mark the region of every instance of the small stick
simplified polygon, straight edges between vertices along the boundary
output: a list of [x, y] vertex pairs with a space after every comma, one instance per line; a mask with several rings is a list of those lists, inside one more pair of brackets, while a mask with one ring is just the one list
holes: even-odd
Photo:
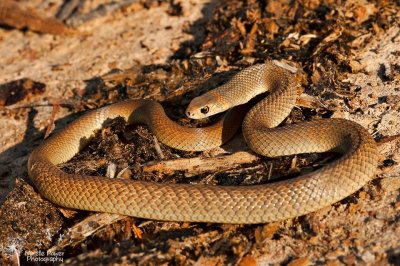
[[20, 8], [21, 4], [17, 2], [10, 0], [4, 0], [0, 2], [0, 24], [7, 25], [19, 29], [27, 28], [30, 30], [41, 33], [46, 33], [56, 35], [69, 35], [78, 33], [79, 32], [71, 28], [70, 28], [60, 21], [57, 20], [57, 19], [45, 17], [38, 14], [31, 8]]
[[48, 252], [55, 252], [64, 249], [69, 246], [75, 246], [104, 228], [109, 225], [121, 220], [125, 219], [127, 216], [117, 214], [105, 213], [97, 213], [92, 215], [91, 215], [80, 222], [72, 226], [65, 235], [60, 236], [60, 240], [59, 243], [49, 249]]
[[167, 174], [171, 174], [177, 171], [184, 171], [186, 174], [186, 176], [192, 176], [207, 172], [212, 172], [225, 170], [234, 168], [246, 163], [253, 163], [261, 159], [259, 157], [251, 153], [242, 151], [227, 155], [210, 158], [181, 158], [172, 160], [157, 162], [152, 162], [144, 164], [143, 168], [143, 172], [148, 173], [155, 172]]
[[162, 151], [159, 143], [157, 138], [155, 136], [153, 137], [154, 145], [155, 149], [160, 159], [163, 160], [165, 157]]
[[4, 107], [0, 107], [0, 109], [11, 110], [26, 108], [31, 108], [41, 106], [51, 106], [58, 105], [62, 107], [72, 107], [84, 105], [85, 104], [81, 101], [73, 100], [68, 100], [57, 99], [53, 100], [44, 100], [32, 102], [30, 103], [16, 104]]

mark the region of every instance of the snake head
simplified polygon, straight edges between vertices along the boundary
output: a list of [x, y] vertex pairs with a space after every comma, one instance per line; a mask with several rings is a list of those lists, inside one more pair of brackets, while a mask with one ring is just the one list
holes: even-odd
[[216, 114], [220, 113], [229, 109], [229, 106], [225, 106], [225, 102], [215, 95], [213, 91], [211, 91], [193, 99], [188, 106], [185, 113], [189, 118], [194, 119], [200, 119], [209, 117]]

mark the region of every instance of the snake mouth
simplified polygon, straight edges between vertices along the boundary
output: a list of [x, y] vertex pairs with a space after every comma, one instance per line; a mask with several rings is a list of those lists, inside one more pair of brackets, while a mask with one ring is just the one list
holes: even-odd
[[191, 116], [193, 115], [189, 112], [191, 111], [186, 111], [186, 115], [188, 118], [195, 119]]
[[200, 117], [196, 116], [196, 112], [192, 111], [191, 111], [188, 109], [190, 108], [186, 109], [185, 113], [188, 118], [193, 119], [200, 119], [198, 118]]

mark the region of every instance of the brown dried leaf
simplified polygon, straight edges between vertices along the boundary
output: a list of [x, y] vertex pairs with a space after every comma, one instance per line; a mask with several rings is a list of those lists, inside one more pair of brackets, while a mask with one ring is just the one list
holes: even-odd
[[258, 29], [257, 23], [254, 23], [252, 27], [250, 33], [248, 34], [246, 43], [245, 47], [246, 48], [241, 51], [242, 54], [247, 54], [251, 53], [255, 51], [256, 39], [256, 33]]
[[321, 3], [320, 2], [322, 1], [318, 0], [304, 0], [304, 6], [305, 6], [310, 9], [315, 9], [320, 6]]
[[201, 256], [199, 258], [194, 265], [203, 266], [214, 266], [221, 265], [225, 264], [223, 262], [225, 261], [222, 256], [211, 257]]
[[282, 17], [286, 17], [287, 13], [292, 1], [290, 0], [271, 0], [273, 1], [268, 1], [268, 3], [266, 7], [266, 11], [271, 14], [278, 18]]
[[270, 223], [263, 226], [258, 227], [255, 231], [255, 238], [257, 243], [261, 243], [262, 242], [266, 239], [268, 239], [272, 238], [275, 233], [277, 232], [280, 227], [280, 223]]
[[317, 35], [313, 34], [305, 34], [301, 36], [300, 35], [299, 42], [300, 43], [302, 47], [303, 46], [307, 45], [311, 40], [317, 38]]
[[257, 266], [257, 263], [254, 257], [250, 256], [246, 256], [239, 262], [239, 266]]
[[143, 233], [141, 229], [136, 226], [134, 225], [136, 224], [132, 224], [132, 229], [136, 237], [137, 238], [141, 240], [143, 239]]
[[374, 3], [371, 3], [365, 0], [353, 0], [347, 2], [345, 8], [346, 11], [345, 16], [348, 18], [354, 18], [357, 22], [359, 25], [367, 20], [377, 12], [377, 9]]
[[246, 29], [243, 23], [235, 18], [234, 18], [232, 22], [234, 26], [238, 29], [242, 36], [245, 36], [246, 34]]
[[278, 24], [273, 19], [269, 18], [265, 18], [261, 20], [261, 24], [263, 24], [264, 25], [266, 30], [269, 34], [268, 37], [272, 39], [273, 39], [274, 34], [277, 34], [279, 32], [279, 28], [280, 28]]
[[350, 60], [349, 63], [350, 68], [351, 66], [352, 73], [356, 73], [359, 72], [364, 69], [365, 66], [358, 61], [356, 60]]
[[291, 262], [286, 265], [290, 266], [304, 266], [311, 265], [311, 263], [309, 259], [304, 257], [302, 258], [300, 258], [292, 260]]
[[339, 39], [339, 38], [342, 34], [342, 30], [340, 28], [336, 28], [333, 32], [323, 39], [317, 46], [313, 54], [313, 56], [316, 56], [318, 54], [327, 47], [333, 42]]
[[58, 210], [62, 213], [64, 217], [69, 218], [69, 219], [75, 217], [78, 213], [78, 211], [71, 209], [64, 208], [60, 207], [58, 207]]

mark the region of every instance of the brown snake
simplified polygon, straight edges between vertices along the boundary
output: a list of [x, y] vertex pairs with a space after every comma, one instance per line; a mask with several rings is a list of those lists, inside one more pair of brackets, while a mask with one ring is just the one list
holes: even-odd
[[187, 150], [205, 150], [221, 145], [231, 137], [238, 126], [234, 112], [230, 112], [220, 121], [210, 127], [200, 128], [186, 128], [178, 125], [167, 117], [161, 105], [152, 100], [130, 100], [110, 105], [87, 113], [71, 123], [58, 133], [46, 140], [30, 154], [28, 165], [28, 173], [39, 192], [53, 203], [70, 208], [123, 214], [131, 216], [159, 220], [228, 223], [263, 223], [295, 217], [309, 213], [334, 203], [357, 191], [373, 177], [377, 167], [378, 155], [375, 141], [363, 127], [349, 120], [337, 119], [328, 119], [276, 127], [290, 112], [297, 98], [297, 83], [289, 68], [278, 62], [270, 61], [265, 64], [255, 65], [241, 71], [225, 84], [193, 100], [187, 110], [188, 117], [197, 118], [224, 111], [232, 106], [246, 102], [259, 93], [270, 91], [269, 96], [259, 102], [247, 113], [242, 125], [244, 137], [251, 149], [257, 153], [271, 157], [301, 153], [333, 151], [343, 154], [340, 158], [314, 172], [291, 179], [268, 184], [248, 186], [223, 186], [180, 184], [166, 184], [91, 176], [68, 174], [60, 170], [55, 165], [68, 161], [84, 147], [107, 119], [122, 117], [130, 124], [146, 124], [161, 142], [176, 149]]

